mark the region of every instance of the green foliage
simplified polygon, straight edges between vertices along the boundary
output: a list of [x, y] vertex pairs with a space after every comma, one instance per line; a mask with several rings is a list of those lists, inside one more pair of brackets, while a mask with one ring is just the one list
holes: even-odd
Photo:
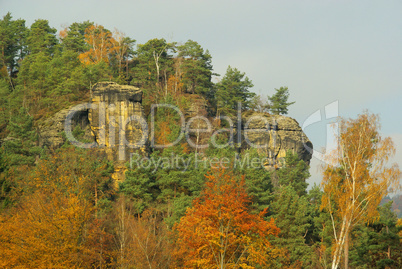
[[401, 268], [402, 264], [402, 243], [398, 234], [402, 227], [396, 227], [397, 217], [391, 210], [392, 202], [391, 202], [379, 207], [380, 218], [374, 222], [367, 225], [360, 225], [353, 231], [352, 236], [355, 242], [354, 246], [350, 252], [350, 264], [357, 268]]
[[33, 125], [33, 118], [27, 114], [27, 111], [22, 107], [17, 114], [13, 115], [8, 123], [6, 128], [8, 136], [3, 141], [0, 145], [0, 209], [4, 208], [12, 203], [11, 192], [13, 187], [15, 187], [15, 182], [14, 178], [19, 178], [25, 175], [18, 170], [26, 170], [34, 166], [36, 161], [43, 152], [41, 148], [37, 146], [37, 135]]
[[119, 184], [119, 190], [133, 201], [133, 205], [135, 209], [138, 213], [142, 213], [145, 209], [151, 206], [153, 201], [155, 200], [158, 193], [158, 189], [156, 187], [155, 178], [155, 174], [149, 169], [145, 169], [141, 167], [135, 167], [134, 169], [130, 169], [126, 172], [125, 176], [126, 176], [125, 180]]
[[175, 45], [172, 43], [167, 43], [165, 39], [158, 39], [156, 38], [151, 40], [144, 44], [139, 44], [136, 52], [136, 56], [134, 60], [134, 66], [132, 69], [132, 74], [133, 78], [132, 83], [138, 85], [142, 85], [142, 87], [152, 86], [152, 83], [158, 85], [159, 87], [167, 82], [168, 75], [171, 71], [172, 59], [172, 55], [175, 51]]
[[83, 76], [87, 85], [87, 87], [92, 88], [93, 85], [100, 81], [109, 81], [112, 76], [108, 64], [102, 61], [98, 63], [86, 66], [83, 70]]
[[187, 92], [201, 94], [207, 97], [212, 87], [211, 79], [212, 73], [212, 62], [211, 64], [212, 57], [207, 49], [204, 53], [204, 49], [196, 42], [192, 40], [188, 40], [184, 45], [177, 47], [178, 51], [179, 63], [180, 65], [179, 70], [183, 73], [182, 78], [182, 82]]
[[107, 73], [97, 65], [91, 66], [86, 68], [82, 67], [78, 59], [78, 54], [69, 50], [65, 50], [55, 52], [54, 56], [49, 56], [42, 52], [35, 54], [31, 54], [24, 59], [18, 78], [19, 88], [23, 87], [26, 94], [26, 105], [30, 112], [34, 114], [38, 114], [37, 118], [60, 110], [83, 96], [92, 82], [96, 82]]
[[0, 139], [4, 138], [6, 135], [6, 128], [8, 121], [10, 117], [9, 113], [11, 112], [9, 108], [9, 101], [11, 93], [9, 85], [5, 79], [0, 79]]
[[131, 162], [133, 166], [126, 173], [126, 180], [120, 184], [120, 191], [132, 200], [134, 207], [138, 213], [142, 213], [145, 209], [150, 207], [159, 209], [165, 216], [165, 221], [170, 225], [179, 220], [183, 215], [187, 207], [190, 206], [193, 199], [198, 196], [203, 186], [205, 170], [201, 168], [197, 169], [194, 162], [194, 155], [172, 155], [172, 151], [163, 151], [163, 153], [156, 151], [147, 159], [142, 157]]
[[313, 257], [313, 264], [316, 267], [320, 266], [324, 268], [329, 268], [331, 261], [331, 249], [333, 233], [332, 227], [331, 220], [329, 213], [320, 210], [321, 202], [322, 197], [323, 193], [315, 183], [313, 187], [306, 196], [309, 203], [308, 212], [309, 217], [310, 215], [310, 226], [307, 234], [306, 235], [306, 241], [313, 249], [315, 253]]
[[299, 196], [292, 186], [288, 185], [289, 186], [283, 186], [279, 189], [271, 206], [270, 210], [277, 226], [281, 231], [278, 238], [273, 239], [274, 244], [287, 249], [288, 253], [285, 259], [279, 259], [283, 266], [302, 266], [303, 268], [307, 267], [311, 263], [312, 249], [306, 244], [305, 237], [307, 235], [310, 225], [310, 218], [308, 210], [308, 202], [305, 196]]
[[23, 60], [21, 68], [18, 76], [19, 84], [39, 91], [43, 88], [47, 89], [46, 80], [48, 65], [52, 58], [48, 53], [39, 51], [41, 52], [35, 53], [31, 53]]
[[15, 166], [24, 165], [33, 166], [35, 162], [36, 157], [40, 155], [41, 149], [40, 147], [36, 146], [37, 140], [37, 135], [35, 130], [33, 127], [33, 118], [27, 114], [27, 111], [23, 108], [21, 108], [18, 114], [14, 115], [10, 120], [9, 124], [7, 125], [8, 135], [7, 139], [3, 142], [2, 147], [3, 152], [6, 156], [7, 160], [9, 166]]
[[226, 116], [234, 115], [238, 106], [238, 102], [242, 102], [242, 109], [248, 109], [250, 105], [251, 98], [255, 96], [255, 93], [250, 92], [249, 88], [253, 87], [252, 81], [243, 73], [237, 69], [229, 66], [227, 70], [225, 75], [220, 82], [216, 84], [216, 97], [218, 114], [228, 115]]
[[11, 200], [9, 196], [10, 193], [12, 188], [12, 183], [8, 178], [7, 169], [8, 171], [9, 165], [6, 158], [6, 155], [1, 149], [0, 154], [0, 212], [5, 208], [11, 204]]
[[46, 86], [49, 87], [49, 93], [52, 97], [52, 99], [56, 99], [58, 97], [63, 96], [66, 98], [65, 100], [75, 101], [80, 96], [82, 91], [86, 90], [88, 86], [87, 83], [84, 71], [78, 59], [78, 54], [70, 50], [65, 50], [56, 54], [49, 63], [47, 67]]
[[26, 41], [28, 50], [30, 54], [44, 53], [46, 55], [50, 55], [55, 51], [55, 46], [59, 43], [55, 35], [57, 31], [55, 28], [50, 27], [47, 20], [37, 19], [31, 26], [28, 33]]
[[288, 88], [286, 87], [280, 87], [279, 89], [275, 89], [276, 93], [272, 96], [267, 98], [270, 102], [270, 110], [273, 114], [280, 115], [278, 114], [286, 115], [288, 112], [288, 107], [296, 102], [288, 102], [289, 95]]
[[[25, 37], [27, 32], [27, 28], [25, 26], [25, 20], [12, 20], [12, 17], [10, 13], [7, 13], [0, 22], [0, 69], [4, 66], [6, 67], [10, 76], [14, 76], [14, 73], [16, 73], [20, 60], [23, 59], [26, 53], [25, 46]], [[0, 74], [0, 77], [4, 74]]]
[[[269, 207], [274, 198], [272, 181], [271, 180], [271, 173], [264, 168], [260, 162], [256, 165], [252, 160], [259, 160], [263, 159], [263, 156], [260, 156], [255, 149], [252, 148], [243, 152], [241, 155], [237, 155], [239, 157], [236, 161], [237, 166], [235, 167], [235, 171], [239, 171], [239, 173], [245, 177], [245, 183], [247, 187], [247, 192], [250, 197], [252, 202], [251, 207], [255, 213], [258, 213], [265, 209]], [[236, 155], [235, 154], [232, 150], [231, 154], [232, 158]]]
[[286, 155], [284, 167], [278, 170], [276, 173], [278, 180], [278, 184], [282, 186], [288, 186], [288, 185], [292, 186], [296, 193], [300, 196], [306, 195], [306, 189], [309, 184], [305, 181], [310, 177], [309, 168], [306, 162], [298, 158], [297, 154], [289, 150]]
[[116, 32], [117, 36], [115, 38], [118, 46], [116, 52], [112, 56], [110, 60], [111, 65], [114, 72], [114, 74], [117, 78], [116, 82], [120, 84], [129, 84], [130, 80], [129, 79], [129, 61], [131, 61], [135, 53], [134, 47], [136, 40], [132, 39], [117, 31]]
[[61, 32], [61, 36], [62, 44], [63, 49], [72, 51], [78, 53], [82, 53], [86, 51], [87, 49], [87, 45], [85, 42], [85, 30], [90, 26], [94, 24], [94, 23], [89, 21], [85, 21], [81, 23], [73, 23], [66, 29]]
[[84, 99], [92, 85], [101, 80], [110, 80], [111, 76], [111, 72], [107, 64], [101, 63], [88, 66], [83, 66], [80, 62], [78, 57], [80, 53], [88, 48], [84, 38], [85, 29], [94, 23], [89, 22], [77, 23], [73, 23], [68, 30], [62, 31], [61, 44], [59, 44], [55, 35], [56, 30], [50, 27], [46, 20], [38, 20], [33, 23], [26, 36], [27, 51], [30, 53], [21, 61], [17, 79], [16, 78], [17, 85], [12, 90], [16, 92], [9, 102], [14, 104], [12, 105], [8, 104], [8, 109], [13, 110], [14, 105], [20, 107], [22, 101], [24, 106], [35, 119], [46, 117], [63, 108], [67, 107], [76, 101]]

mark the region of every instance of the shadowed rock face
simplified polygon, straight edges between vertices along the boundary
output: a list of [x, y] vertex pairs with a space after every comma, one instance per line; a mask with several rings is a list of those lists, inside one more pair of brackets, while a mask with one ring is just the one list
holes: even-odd
[[312, 143], [304, 133], [296, 120], [292, 118], [280, 115], [272, 115], [267, 113], [253, 112], [249, 111], [242, 114], [242, 138], [242, 148], [249, 148], [251, 144], [246, 142], [247, 138], [252, 144], [262, 147], [258, 149], [258, 152], [266, 154], [269, 160], [266, 164], [267, 169], [268, 168], [280, 167], [282, 163], [287, 151], [290, 150], [298, 155], [299, 158], [309, 163], [312, 156], [311, 152], [313, 147]]
[[[66, 142], [66, 138], [62, 135], [65, 130], [65, 122], [68, 115], [73, 107], [73, 106], [66, 109], [61, 110], [50, 118], [47, 119], [38, 126], [39, 136], [39, 146], [48, 148], [52, 150], [59, 148]], [[89, 142], [93, 142], [94, 140], [90, 127], [88, 117], [88, 109], [80, 111], [74, 113], [71, 122], [72, 130], [74, 130], [78, 125], [83, 132], [84, 130], [84, 135], [83, 139]]]

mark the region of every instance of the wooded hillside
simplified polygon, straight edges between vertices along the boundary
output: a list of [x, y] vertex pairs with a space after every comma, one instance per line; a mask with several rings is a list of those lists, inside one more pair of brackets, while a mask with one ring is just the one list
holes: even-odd
[[[261, 161], [253, 165], [235, 166], [249, 160], [267, 158], [267, 154], [251, 147], [239, 153], [239, 147], [231, 140], [229, 119], [237, 117], [238, 102], [244, 110], [281, 115], [287, 114], [290, 103], [288, 87], [278, 87], [272, 96], [261, 97], [252, 92], [252, 80], [238, 67], [228, 66], [226, 74], [214, 74], [211, 54], [193, 39], [182, 43], [155, 38], [143, 44], [117, 30], [112, 31], [91, 21], [74, 23], [59, 32], [43, 19], [37, 19], [29, 28], [23, 19], [14, 19], [9, 12], [0, 22], [0, 268], [348, 268], [402, 268], [402, 222], [392, 210], [392, 202], [380, 204], [391, 186], [397, 185], [400, 175], [399, 168], [386, 166], [385, 162], [394, 152], [392, 141], [381, 137], [378, 117], [365, 113], [354, 119], [340, 119], [343, 126], [340, 136], [343, 147], [331, 161], [333, 165], [323, 167], [323, 185], [309, 188], [306, 181], [310, 176], [308, 163], [289, 150], [280, 165], [268, 170]], [[78, 148], [67, 142], [57, 150], [39, 146], [38, 126], [58, 112], [75, 104], [89, 102], [92, 86], [101, 81], [110, 81], [139, 88], [143, 91], [142, 105], [148, 122], [152, 104], [169, 104], [191, 114], [204, 117], [212, 122], [214, 130], [222, 130], [213, 138], [199, 133], [193, 137], [196, 144], [208, 144], [206, 148], [193, 147], [183, 139], [171, 146], [162, 149], [152, 148], [141, 156], [144, 165], [126, 165], [124, 181], [116, 182], [112, 177], [116, 164], [102, 150]], [[155, 117], [155, 141], [159, 144], [168, 144], [176, 140], [180, 132], [179, 117], [167, 110], [157, 109]], [[145, 165], [147, 160], [172, 160], [172, 156], [188, 166], [184, 167]], [[84, 131], [78, 127], [73, 130], [75, 137], [85, 141]], [[212, 77], [219, 77], [215, 84]]]

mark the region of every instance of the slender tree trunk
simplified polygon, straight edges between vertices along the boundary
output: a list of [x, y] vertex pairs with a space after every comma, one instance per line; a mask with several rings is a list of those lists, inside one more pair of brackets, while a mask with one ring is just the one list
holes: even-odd
[[[195, 152], [197, 155], [198, 151], [199, 142], [200, 134], [200, 120], [198, 120], [197, 125], [197, 132], [196, 137], [197, 135], [196, 144], [196, 148]], [[198, 116], [199, 112], [198, 106], [197, 108], [197, 115], [195, 116]]]
[[95, 206], [97, 206], [98, 200], [97, 184], [98, 183], [95, 183]]
[[349, 230], [348, 225], [349, 225], [348, 220], [344, 217], [340, 232], [338, 237], [336, 236], [336, 232], [334, 224], [334, 220], [332, 218], [332, 223], [334, 228], [335, 240], [336, 241], [335, 245], [335, 249], [333, 254], [332, 269], [336, 269], [338, 268], [341, 261], [342, 253], [342, 249], [346, 248], [345, 247], [345, 243], [348, 231]]
[[[388, 259], [391, 259], [391, 250], [390, 245], [388, 245], [388, 249], [387, 254]], [[386, 231], [388, 235], [389, 233], [389, 228], [390, 227], [386, 226]]]
[[128, 74], [128, 57], [126, 60], [126, 79], [128, 83], [129, 72]]
[[159, 59], [160, 55], [158, 54], [154, 51], [153, 50], [153, 54], [155, 62], [157, 74], [156, 78], [157, 80], [157, 87], [161, 86], [159, 84], [159, 72], [160, 74], [159, 67]]
[[349, 232], [347, 232], [345, 237], [344, 252], [344, 269], [348, 269], [348, 265], [349, 257], [348, 253], [349, 249]]
[[122, 67], [122, 57], [120, 54], [119, 59], [119, 72], [118, 70], [119, 76], [122, 72], [121, 73]]
[[165, 90], [165, 94], [167, 97], [168, 90], [167, 77], [166, 70], [164, 70], [164, 78]]

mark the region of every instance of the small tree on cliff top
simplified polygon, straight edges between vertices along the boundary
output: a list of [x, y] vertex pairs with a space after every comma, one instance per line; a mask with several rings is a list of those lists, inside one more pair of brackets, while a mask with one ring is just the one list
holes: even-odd
[[272, 96], [267, 98], [270, 102], [270, 109], [272, 113], [277, 115], [282, 114], [284, 115], [288, 113], [288, 107], [296, 102], [288, 102], [289, 95], [288, 88], [289, 87], [280, 87], [279, 89], [275, 89], [276, 93]]

